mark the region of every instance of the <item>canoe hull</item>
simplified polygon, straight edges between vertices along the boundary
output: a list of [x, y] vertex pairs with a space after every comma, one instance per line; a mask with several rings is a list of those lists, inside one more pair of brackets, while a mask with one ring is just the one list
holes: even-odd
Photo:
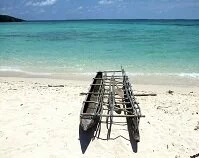
[[[99, 94], [102, 89], [100, 85], [103, 84], [103, 80], [102, 79], [103, 75], [102, 72], [97, 72], [97, 74], [94, 79], [89, 91], [89, 92], [86, 97], [85, 101], [82, 106], [80, 117], [80, 122], [81, 128], [85, 131], [89, 130], [90, 129], [95, 125], [96, 125], [99, 120], [99, 118], [98, 116], [94, 117], [84, 116], [85, 113], [88, 114], [94, 115], [98, 113], [98, 114], [102, 112], [102, 109], [101, 109], [99, 104], [97, 104], [90, 102], [86, 102], [89, 101], [98, 102], [99, 100]], [[96, 94], [91, 94], [93, 93], [98, 93]]]

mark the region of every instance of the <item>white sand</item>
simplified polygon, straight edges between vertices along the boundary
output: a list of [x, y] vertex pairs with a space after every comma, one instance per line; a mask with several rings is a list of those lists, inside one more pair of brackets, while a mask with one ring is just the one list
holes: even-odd
[[[135, 93], [151, 92], [159, 94], [155, 97], [136, 97], [140, 105], [142, 112], [147, 117], [141, 118], [140, 125], [140, 133], [141, 139], [137, 146], [137, 153], [134, 152], [135, 147], [132, 149], [126, 125], [124, 124], [112, 126], [111, 140], [106, 141], [106, 127], [103, 123], [99, 138], [89, 142], [88, 135], [79, 135], [79, 113], [85, 96], [80, 96], [79, 93], [87, 91], [91, 81], [79, 81], [27, 78], [0, 78], [0, 154], [0, 158], [55, 158], [78, 157], [107, 157], [111, 158], [120, 157], [173, 157], [189, 157], [199, 153], [199, 129], [195, 126], [199, 125], [199, 87], [182, 87], [150, 85], [134, 85]], [[48, 87], [48, 85], [64, 85], [64, 87]], [[114, 118], [115, 121], [125, 121], [125, 119]], [[173, 95], [167, 93], [168, 90], [174, 90]]]

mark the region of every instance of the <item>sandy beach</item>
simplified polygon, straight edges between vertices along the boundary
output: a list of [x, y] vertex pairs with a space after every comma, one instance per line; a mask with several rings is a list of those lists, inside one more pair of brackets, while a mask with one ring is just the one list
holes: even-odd
[[[0, 77], [0, 141], [0, 158], [40, 158], [90, 157], [107, 157], [111, 158], [122, 157], [171, 157], [175, 158], [184, 157], [189, 157], [199, 153], [199, 104], [198, 100], [199, 96], [199, 91], [197, 86], [178, 86], [156, 85], [141, 85], [135, 84], [133, 87], [135, 93], [156, 93], [158, 96], [135, 97], [140, 104], [142, 112], [146, 117], [140, 119], [140, 134], [141, 140], [136, 146], [129, 140], [129, 136], [125, 119], [114, 118], [114, 121], [123, 121], [123, 124], [115, 124], [112, 128], [111, 139], [106, 141], [107, 131], [105, 124], [102, 124], [101, 131], [99, 138], [91, 138], [92, 134], [91, 132], [86, 135], [81, 133], [79, 129], [79, 115], [82, 104], [85, 97], [80, 95], [81, 92], [85, 92], [89, 89], [90, 80], [85, 81], [75, 80], [68, 80], [37, 78], [26, 78]], [[173, 91], [173, 95], [168, 93], [169, 90]]]

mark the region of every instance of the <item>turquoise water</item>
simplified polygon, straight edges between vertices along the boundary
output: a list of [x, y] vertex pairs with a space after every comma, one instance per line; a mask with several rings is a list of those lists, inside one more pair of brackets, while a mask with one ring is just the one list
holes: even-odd
[[199, 20], [89, 20], [85, 21], [57, 21], [10, 23], [0, 23], [0, 73], [8, 71], [38, 73], [59, 73], [63, 74], [74, 73], [85, 73], [95, 72], [99, 70], [116, 69], [120, 69], [121, 64], [129, 73], [136, 74], [160, 74], [164, 74], [194, 77], [199, 78]]

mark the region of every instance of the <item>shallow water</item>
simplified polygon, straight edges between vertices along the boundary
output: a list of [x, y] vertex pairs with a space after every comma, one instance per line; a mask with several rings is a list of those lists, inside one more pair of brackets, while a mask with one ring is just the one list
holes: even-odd
[[199, 20], [90, 20], [84, 21], [61, 21], [6, 23], [0, 24], [0, 74], [5, 74], [5, 72], [25, 73], [35, 75], [39, 74], [45, 75], [72, 74], [80, 74], [89, 75], [99, 70], [118, 69], [122, 65], [129, 74], [133, 76], [176, 76], [184, 78], [192, 78], [199, 79]]

